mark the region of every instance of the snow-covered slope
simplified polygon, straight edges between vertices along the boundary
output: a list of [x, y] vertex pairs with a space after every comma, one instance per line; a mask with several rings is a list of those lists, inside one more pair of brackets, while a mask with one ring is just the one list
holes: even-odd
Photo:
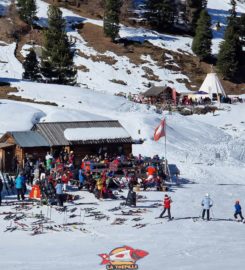
[[[154, 112], [153, 108], [148, 108], [147, 105], [136, 104], [121, 97], [114, 96], [89, 90], [85, 88], [35, 83], [20, 81], [18, 82], [13, 82], [12, 85], [18, 88], [19, 92], [14, 94], [26, 98], [33, 99], [36, 101], [44, 101], [54, 102], [67, 112], [65, 119], [73, 120], [73, 115], [77, 116], [74, 120], [87, 118], [91, 120], [91, 112], [94, 118], [98, 118], [102, 117], [119, 120], [128, 131], [133, 138], [138, 139], [139, 137], [138, 131], [140, 130], [140, 136], [147, 140], [143, 146], [135, 146], [135, 154], [139, 153], [147, 155], [159, 154], [159, 148], [163, 142], [155, 143], [152, 139], [154, 130], [162, 116]], [[234, 125], [233, 118], [239, 113], [245, 116], [245, 107], [242, 103], [240, 106], [233, 105], [231, 111], [230, 107], [224, 107], [224, 111], [220, 111], [216, 117], [212, 115], [184, 117], [178, 114], [167, 115], [167, 135], [169, 155], [176, 162], [185, 159], [186, 155], [193, 162], [198, 159], [198, 162], [214, 162], [216, 153], [221, 153], [221, 159], [225, 162], [245, 161], [244, 147], [240, 147], [244, 142], [244, 132], [242, 128], [244, 124], [241, 117]], [[61, 109], [49, 107], [52, 113], [52, 117], [49, 112], [45, 113], [46, 106], [40, 105], [34, 105], [35, 107], [42, 106], [46, 116], [43, 120], [51, 119], [55, 114], [55, 120], [61, 120], [64, 116]], [[81, 112], [78, 116], [73, 110]], [[229, 125], [233, 123], [234, 127]], [[72, 110], [70, 114], [68, 110]], [[160, 151], [160, 154], [164, 153]]]
[[21, 64], [16, 58], [14, 54], [16, 47], [16, 43], [9, 44], [0, 41], [0, 74], [1, 80], [6, 79], [11, 82], [13, 80], [22, 78], [23, 69]]
[[[244, 178], [245, 172], [245, 104], [225, 106], [215, 114], [184, 116], [165, 113], [167, 124], [167, 156], [169, 163], [177, 165], [180, 170], [179, 186], [173, 185], [170, 193], [173, 200], [172, 213], [175, 218], [172, 222], [156, 220], [162, 209], [152, 207], [152, 203], [161, 203], [164, 193], [160, 192], [140, 192], [148, 198], [139, 202], [137, 207], [146, 209], [141, 221], [135, 222], [132, 217], [126, 217], [125, 225], [111, 225], [120, 212], [113, 213], [107, 210], [119, 205], [120, 201], [99, 201], [86, 191], [79, 192], [82, 203], [97, 202], [96, 208], [109, 216], [109, 220], [98, 221], [84, 215], [83, 221], [87, 224], [83, 226], [88, 232], [81, 231], [74, 227], [70, 231], [50, 232], [33, 237], [26, 231], [3, 232], [10, 223], [0, 216], [0, 269], [13, 270], [45, 269], [52, 270], [82, 269], [86, 270], [97, 269], [101, 270], [106, 269], [97, 254], [106, 253], [119, 246], [128, 245], [138, 249], [143, 249], [149, 252], [148, 256], [139, 261], [139, 269], [195, 270], [193, 269], [227, 270], [233, 268], [240, 270], [244, 268], [245, 260], [243, 255], [245, 242], [243, 224], [229, 221], [233, 214], [233, 205], [235, 200], [240, 199], [243, 208], [245, 204], [244, 196], [245, 188]], [[124, 67], [131, 68], [128, 59], [122, 57], [117, 59], [118, 72], [101, 63], [94, 64], [87, 59], [75, 58], [76, 63], [82, 63], [89, 66], [91, 70], [87, 77], [79, 72], [80, 80], [89, 87], [73, 87], [26, 82], [21, 80], [22, 68], [14, 56], [15, 44], [6, 44], [0, 47], [0, 76], [4, 78], [20, 91], [13, 94], [38, 101], [54, 102], [59, 106], [53, 106], [5, 100], [0, 100], [0, 134], [13, 130], [28, 130], [38, 121], [61, 121], [118, 119], [132, 137], [145, 139], [144, 145], [133, 145], [133, 153], [151, 156], [155, 154], [164, 155], [164, 139], [153, 142], [153, 131], [163, 116], [156, 113], [152, 107], [133, 103], [123, 98], [110, 95], [120, 90], [132, 92], [143, 83], [140, 68], [136, 68], [131, 77], [125, 75]], [[194, 222], [192, 218], [200, 215], [202, 198], [207, 191], [215, 202], [211, 214], [213, 220], [209, 223], [200, 221]], [[149, 33], [140, 28], [137, 33], [139, 39], [144, 35], [151, 35], [151, 42], [160, 42], [176, 50], [190, 41], [183, 39], [173, 41], [173, 37], [162, 39], [154, 32]], [[229, 9], [228, 1], [209, 0], [209, 8], [213, 14], [222, 14], [220, 11]], [[78, 37], [77, 48], [90, 55], [97, 53], [89, 48], [76, 31], [67, 33]], [[129, 86], [118, 88], [108, 82], [109, 76], [127, 80]], [[47, 4], [38, 0], [40, 23], [44, 24], [47, 18], [46, 13]], [[173, 80], [174, 75], [160, 69], [148, 58], [152, 68], [162, 77]], [[50, 225], [62, 224], [65, 216], [52, 209], [52, 218], [55, 222]], [[121, 34], [135, 39], [133, 28], [123, 28]], [[70, 22], [82, 19], [67, 10], [63, 10]], [[47, 213], [47, 206], [28, 211], [36, 213]], [[85, 206], [79, 206], [75, 214], [84, 213]], [[12, 207], [1, 207], [0, 212], [13, 211]], [[142, 223], [147, 225], [140, 229], [133, 227], [137, 223]], [[101, 21], [89, 21], [101, 26]], [[174, 81], [176, 88], [183, 89]], [[69, 204], [68, 208], [75, 207]]]
[[[144, 68], [147, 68], [153, 70], [154, 74], [159, 77], [160, 81], [150, 81], [153, 83], [159, 85], [172, 85], [181, 92], [184, 91], [184, 92], [188, 91], [184, 83], [179, 82], [180, 79], [184, 79], [188, 80], [188, 77], [178, 72], [160, 67], [147, 55], [141, 57], [144, 57], [145, 64], [139, 66], [132, 63], [129, 58], [125, 56], [123, 57], [109, 51], [103, 54], [104, 55], [114, 60], [116, 64], [111, 64], [101, 61], [94, 61], [91, 56], [97, 56], [98, 52], [89, 46], [78, 32], [71, 27], [73, 25], [80, 22], [87, 23], [91, 23], [103, 27], [103, 21], [90, 19], [82, 17], [65, 8], [62, 8], [63, 15], [67, 22], [67, 32], [69, 37], [73, 39], [76, 38], [76, 42], [75, 47], [78, 52], [80, 51], [85, 57], [82, 56], [77, 53], [74, 60], [77, 66], [86, 66], [86, 72], [79, 70], [78, 73], [78, 83], [79, 83], [97, 91], [102, 91], [112, 93], [124, 92], [127, 93], [136, 93], [144, 91], [149, 81], [148, 79], [144, 77], [145, 73]], [[191, 53], [190, 47], [191, 39], [186, 37], [175, 36], [159, 34], [159, 33], [141, 28], [126, 27], [122, 25], [119, 35], [123, 38], [142, 42], [147, 41], [158, 47], [174, 51], [182, 50]], [[49, 5], [41, 0], [37, 0], [38, 10], [37, 16], [40, 18], [37, 23], [41, 26], [47, 26], [47, 11]], [[126, 83], [126, 86], [112, 81], [120, 81], [120, 80]]]

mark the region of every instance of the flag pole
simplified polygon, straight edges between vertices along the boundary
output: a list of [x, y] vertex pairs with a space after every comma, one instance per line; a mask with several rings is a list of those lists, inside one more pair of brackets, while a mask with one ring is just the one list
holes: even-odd
[[164, 141], [164, 148], [165, 162], [165, 174], [167, 174], [167, 149], [166, 145], [167, 145], [166, 143], [166, 139], [167, 133], [166, 133], [167, 119], [165, 115], [165, 123], [164, 128], [165, 130], [164, 131], [165, 135], [164, 138], [165, 136]]

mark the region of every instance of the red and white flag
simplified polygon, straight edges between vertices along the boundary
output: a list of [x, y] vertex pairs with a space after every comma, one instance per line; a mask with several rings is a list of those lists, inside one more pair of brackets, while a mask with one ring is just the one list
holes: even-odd
[[162, 119], [160, 123], [156, 129], [155, 128], [154, 137], [154, 141], [158, 141], [160, 138], [165, 136], [166, 135], [165, 131], [166, 125], [165, 119]]

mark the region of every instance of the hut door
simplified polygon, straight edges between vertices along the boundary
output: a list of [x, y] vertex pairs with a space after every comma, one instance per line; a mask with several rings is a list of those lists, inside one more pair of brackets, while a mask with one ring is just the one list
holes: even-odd
[[12, 170], [12, 163], [14, 156], [14, 147], [9, 147], [5, 149], [5, 168], [4, 168], [6, 172], [11, 172]]

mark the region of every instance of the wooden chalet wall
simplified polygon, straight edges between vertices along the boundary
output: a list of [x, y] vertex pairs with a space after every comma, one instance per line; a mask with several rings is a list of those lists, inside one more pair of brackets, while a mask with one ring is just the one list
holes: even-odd
[[6, 147], [0, 149], [0, 169], [4, 171], [11, 171], [12, 165], [12, 160], [16, 153], [16, 147], [14, 138], [9, 134], [7, 133], [1, 138], [1, 142], [3, 143], [10, 144], [10, 146]]
[[1, 142], [10, 144], [13, 145], [8, 147], [2, 148], [0, 150], [0, 169], [8, 172], [12, 171], [12, 161], [16, 155], [19, 165], [20, 168], [23, 168], [25, 159], [26, 154], [27, 155], [31, 158], [36, 159], [40, 158], [44, 159], [47, 153], [51, 149], [48, 147], [32, 147], [24, 148], [17, 145], [14, 139], [9, 132], [1, 138]]
[[22, 151], [23, 152], [22, 163], [23, 164], [25, 156], [27, 155], [32, 159], [37, 160], [38, 158], [45, 159], [46, 154], [50, 151], [50, 148], [48, 147], [33, 147], [29, 148], [30, 147], [26, 148], [23, 148]]

